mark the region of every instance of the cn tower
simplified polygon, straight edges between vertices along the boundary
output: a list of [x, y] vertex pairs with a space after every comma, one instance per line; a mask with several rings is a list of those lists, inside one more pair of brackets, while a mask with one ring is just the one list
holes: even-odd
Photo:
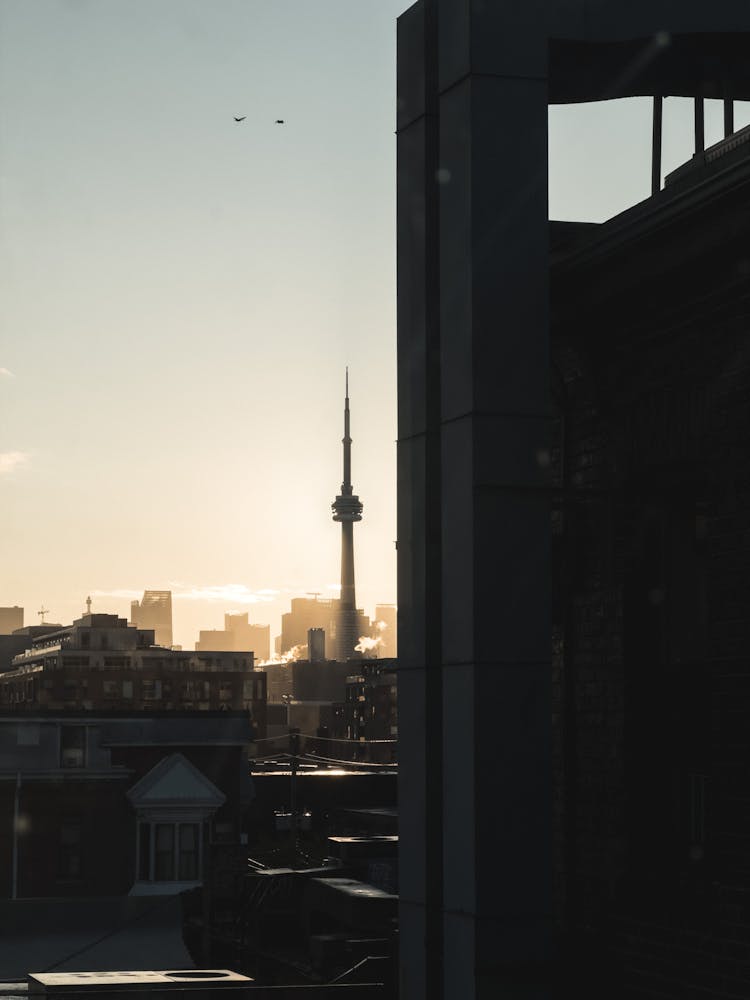
[[347, 367], [345, 397], [343, 451], [343, 480], [340, 493], [332, 504], [333, 520], [341, 523], [342, 529], [341, 564], [341, 585], [336, 642], [336, 659], [343, 662], [355, 656], [355, 647], [358, 642], [358, 625], [355, 594], [354, 559], [353, 542], [353, 523], [362, 519], [363, 505], [353, 491], [351, 480], [351, 451], [350, 420]]

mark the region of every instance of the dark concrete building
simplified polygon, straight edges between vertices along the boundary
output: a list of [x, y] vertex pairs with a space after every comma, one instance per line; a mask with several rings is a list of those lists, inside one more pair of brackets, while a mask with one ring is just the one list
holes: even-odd
[[[401, 992], [408, 997], [548, 997], [564, 984], [561, 958], [572, 959], [570, 982], [580, 996], [737, 997], [748, 993], [745, 814], [749, 793], [743, 758], [747, 725], [745, 591], [749, 574], [744, 543], [749, 467], [743, 403], [749, 390], [744, 221], [749, 199], [742, 134], [720, 149], [703, 151], [703, 98], [724, 98], [726, 133], [733, 134], [731, 99], [750, 98], [750, 7], [735, 0], [631, 3], [559, 0], [529, 4], [420, 0], [399, 19], [398, 183], [399, 219], [399, 662], [401, 863]], [[636, 95], [654, 97], [653, 198], [598, 227], [550, 226], [547, 216], [547, 105]], [[669, 95], [695, 98], [696, 163], [661, 190], [661, 101]]]

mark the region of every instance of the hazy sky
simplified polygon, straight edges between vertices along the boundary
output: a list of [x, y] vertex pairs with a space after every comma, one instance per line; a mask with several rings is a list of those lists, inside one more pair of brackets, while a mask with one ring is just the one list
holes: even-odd
[[[355, 533], [358, 603], [372, 614], [376, 602], [395, 602], [395, 17], [410, 4], [396, 0], [0, 0], [0, 595], [0, 605], [24, 604], [29, 625], [43, 602], [53, 620], [69, 623], [91, 593], [95, 610], [128, 614], [130, 595], [171, 586], [175, 596], [175, 641], [192, 647], [199, 628], [221, 627], [225, 610], [249, 610], [251, 620], [271, 623], [274, 635], [290, 597], [317, 590], [331, 596], [339, 575], [339, 529], [329, 515], [341, 478], [343, 371], [350, 365], [354, 484], [366, 507]], [[636, 99], [613, 106], [552, 109], [550, 121], [550, 214], [556, 218], [601, 220], [649, 194], [649, 102]], [[665, 108], [665, 169], [691, 154], [688, 103], [672, 99]], [[708, 109], [708, 139], [719, 138], [719, 109]]]

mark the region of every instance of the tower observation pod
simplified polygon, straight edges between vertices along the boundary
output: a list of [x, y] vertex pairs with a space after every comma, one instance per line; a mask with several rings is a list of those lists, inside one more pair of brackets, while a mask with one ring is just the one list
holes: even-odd
[[340, 662], [355, 657], [355, 647], [358, 642], [358, 625], [356, 607], [353, 540], [353, 523], [362, 520], [363, 505], [358, 496], [353, 494], [351, 479], [351, 454], [350, 417], [347, 367], [346, 374], [343, 450], [343, 480], [340, 493], [332, 504], [333, 520], [341, 523], [342, 531], [341, 556], [341, 585], [336, 640], [336, 657]]

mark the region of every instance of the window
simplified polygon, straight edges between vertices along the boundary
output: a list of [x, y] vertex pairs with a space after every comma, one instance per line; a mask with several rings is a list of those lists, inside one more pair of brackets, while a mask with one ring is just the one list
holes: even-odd
[[166, 882], [171, 881], [197, 881], [200, 877], [200, 850], [201, 840], [199, 823], [153, 823], [142, 821], [138, 825], [138, 879], [142, 881]]
[[60, 763], [62, 768], [81, 768], [85, 766], [86, 733], [84, 726], [62, 725], [61, 730], [61, 746]]
[[180, 824], [179, 832], [178, 879], [183, 880], [194, 880], [198, 878], [198, 824]]
[[157, 824], [155, 834], [154, 871], [154, 881], [166, 881], [174, 879], [174, 845], [175, 824]]
[[103, 697], [110, 699], [116, 699], [120, 697], [121, 687], [120, 682], [113, 680], [104, 680], [102, 683]]
[[133, 680], [122, 680], [122, 697], [126, 699], [133, 699]]
[[59, 852], [59, 878], [65, 880], [76, 880], [81, 878], [82, 872], [82, 823], [78, 820], [65, 820], [60, 827]]
[[160, 700], [162, 695], [162, 683], [160, 679], [144, 678], [142, 681], [142, 696], [144, 700]]
[[151, 837], [151, 824], [147, 823], [140, 823], [138, 827], [138, 880], [148, 881], [150, 877]]

